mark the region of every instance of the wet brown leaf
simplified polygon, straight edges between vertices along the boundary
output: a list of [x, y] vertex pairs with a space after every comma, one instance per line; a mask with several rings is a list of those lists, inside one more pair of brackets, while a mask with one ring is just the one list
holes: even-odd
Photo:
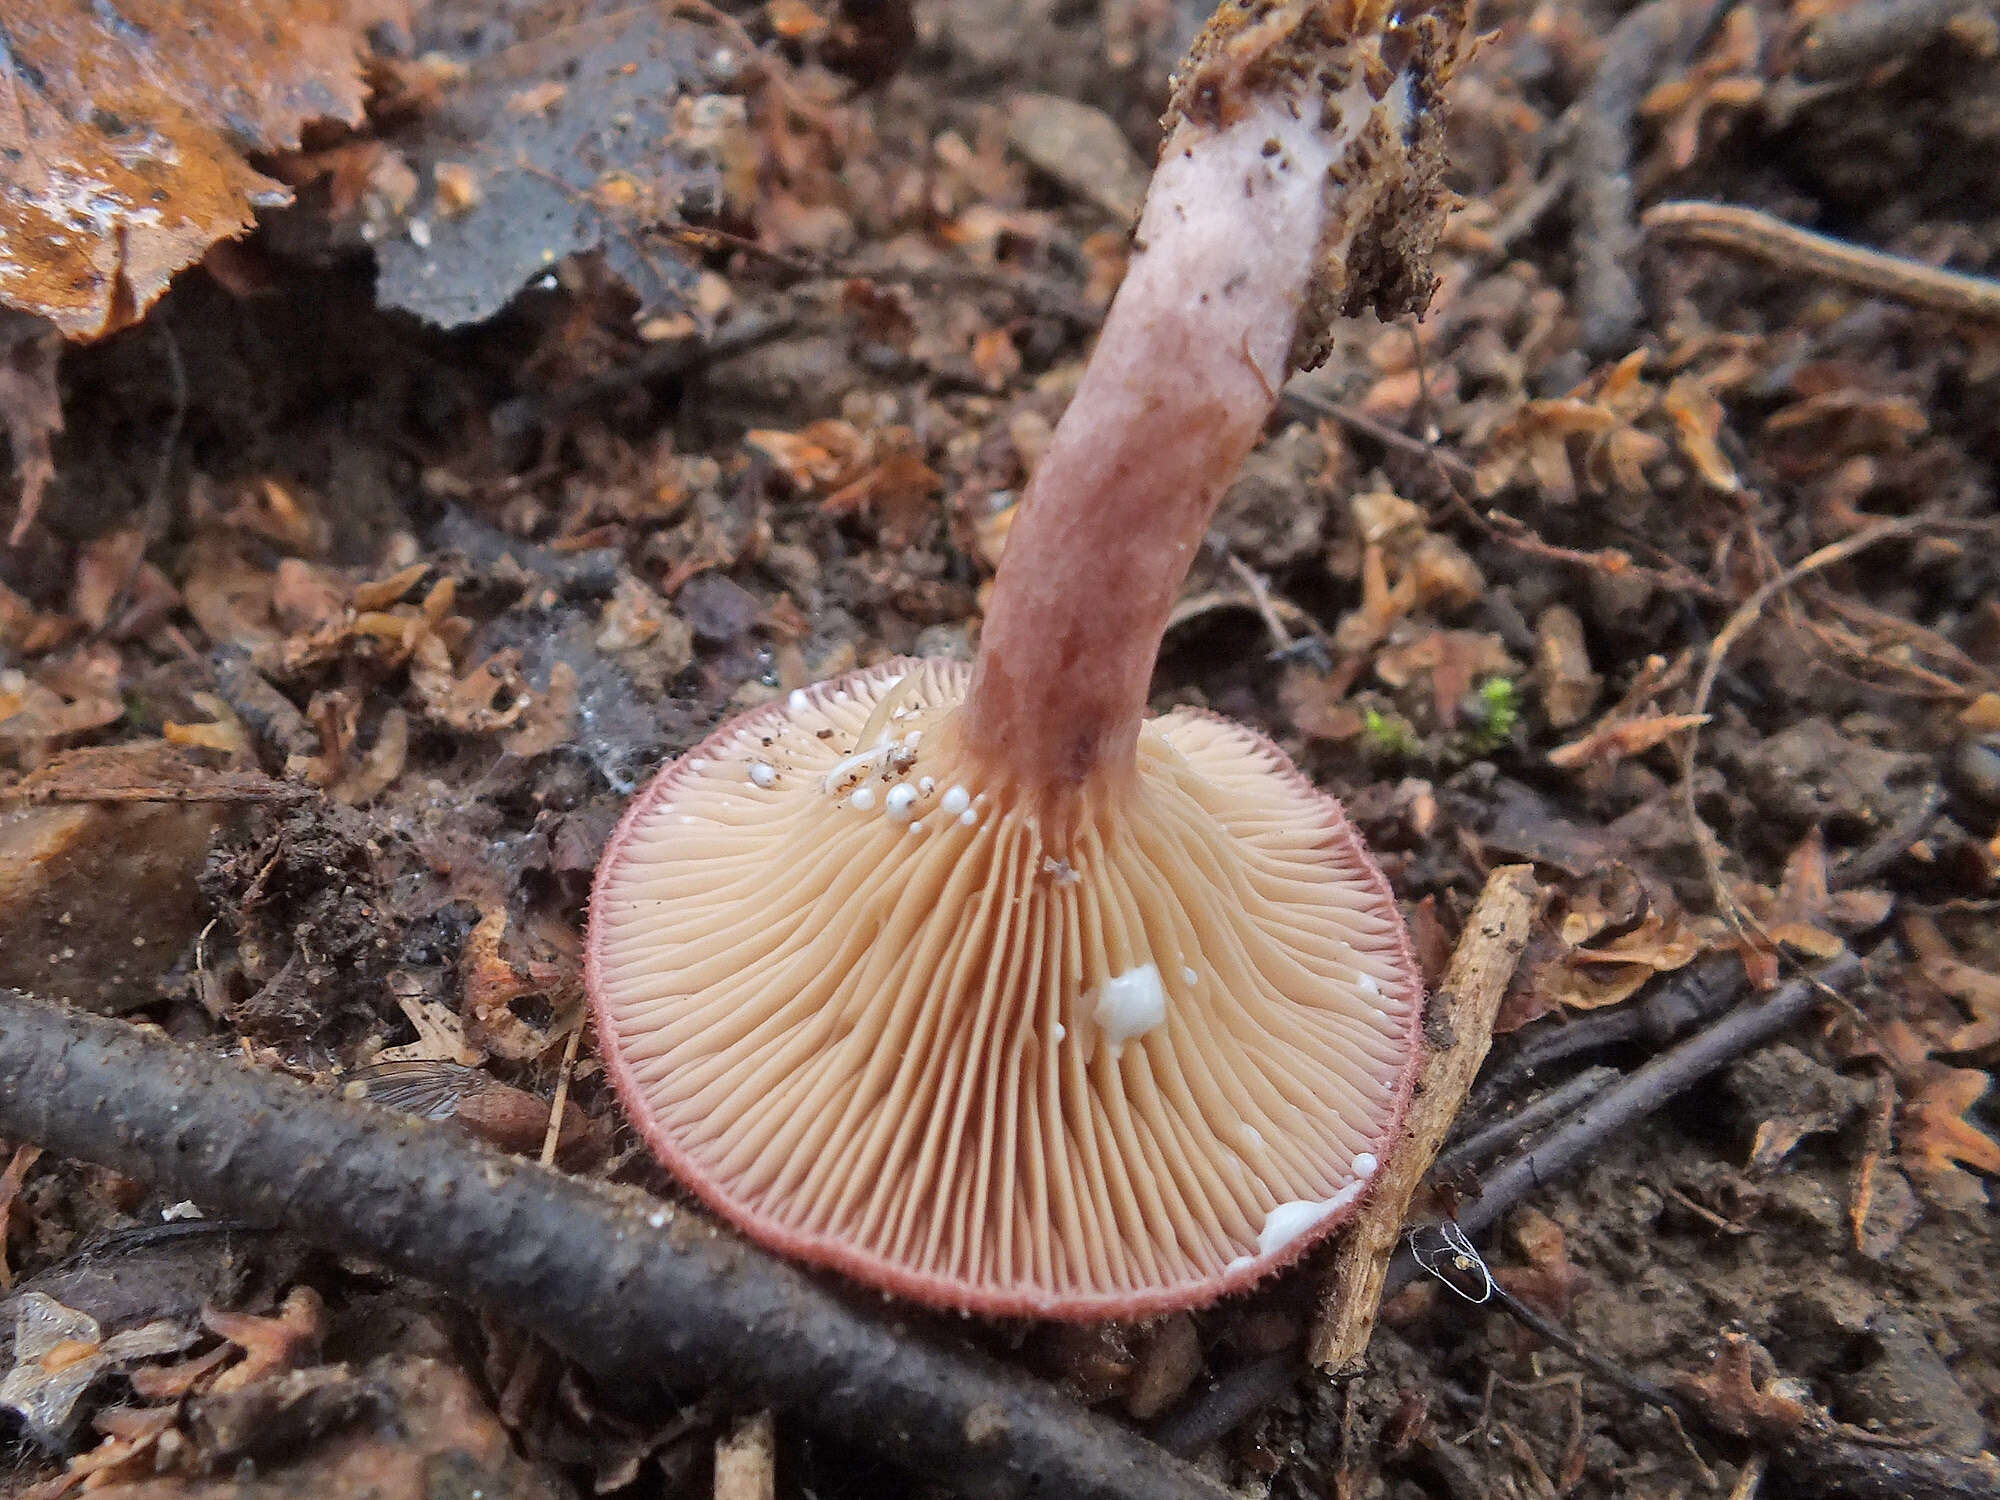
[[179, 271], [199, 260], [209, 246], [247, 230], [256, 210], [286, 201], [285, 187], [249, 165], [244, 153], [295, 149], [303, 123], [324, 118], [358, 124], [365, 92], [360, 47], [366, 27], [395, 13], [383, 0], [295, 0], [283, 5], [236, 0], [124, 0], [117, 10], [50, 0], [14, 0], [8, 7], [7, 108], [0, 108], [0, 302], [47, 319], [71, 339], [92, 339], [138, 319]]
[[2000, 1143], [1965, 1118], [1966, 1112], [1985, 1094], [1992, 1080], [1983, 1070], [1953, 1068], [1937, 1063], [1923, 1063], [1912, 1069], [1905, 1077], [1906, 1096], [1902, 1107], [1900, 1141], [1904, 1157], [1925, 1171], [1942, 1176], [1962, 1175], [1962, 1167], [1986, 1174], [2000, 1174]]
[[1670, 1381], [1672, 1388], [1696, 1402], [1713, 1424], [1737, 1437], [1775, 1439], [1794, 1434], [1813, 1420], [1813, 1413], [1803, 1403], [1771, 1390], [1769, 1381], [1762, 1389], [1754, 1377], [1754, 1358], [1763, 1351], [1742, 1335], [1727, 1334], [1708, 1373], [1700, 1376], [1677, 1374]]
[[1922, 975], [1935, 987], [1963, 1004], [1972, 1018], [1952, 1032], [1944, 1041], [1945, 1050], [1956, 1052], [1978, 1051], [2000, 1041], [2000, 977], [1963, 962], [1955, 955], [1931, 919], [1910, 912], [1901, 919], [1900, 932], [1915, 955]]
[[244, 1350], [245, 1358], [218, 1377], [211, 1389], [219, 1393], [241, 1390], [271, 1375], [301, 1366], [315, 1353], [325, 1334], [325, 1308], [319, 1296], [308, 1287], [298, 1286], [291, 1291], [275, 1316], [265, 1317], [210, 1308], [203, 1311], [203, 1322], [213, 1331]]

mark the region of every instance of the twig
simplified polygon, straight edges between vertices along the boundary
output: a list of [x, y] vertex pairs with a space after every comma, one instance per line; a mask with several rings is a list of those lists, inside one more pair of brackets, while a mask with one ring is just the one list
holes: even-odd
[[1734, 955], [1716, 955], [1702, 959], [1657, 988], [1642, 1001], [1625, 1003], [1545, 1030], [1527, 1040], [1481, 1082], [1467, 1113], [1476, 1118], [1493, 1112], [1552, 1067], [1573, 1059], [1646, 1039], [1663, 1046], [1698, 1023], [1718, 1015], [1740, 996], [1747, 981], [1741, 964]]
[[[1990, 1500], [2000, 1493], [2000, 1467], [1990, 1455], [1967, 1457], [1938, 1450], [1869, 1442], [1857, 1430], [1808, 1426], [1778, 1449], [1775, 1466], [1803, 1493], [1847, 1500]], [[1736, 1436], [1713, 1422], [1701, 1407], [1659, 1387], [1590, 1349], [1560, 1325], [1495, 1283], [1492, 1297], [1508, 1314], [1603, 1381], [1666, 1413], [1677, 1425], [1699, 1423], [1723, 1437]]]
[[1989, 1453], [1968, 1457], [1927, 1448], [1896, 1449], [1847, 1440], [1808, 1437], [1789, 1444], [1776, 1455], [1776, 1465], [1786, 1473], [1801, 1494], [1847, 1497], [1851, 1500], [1993, 1500], [2000, 1495], [2000, 1466]]
[[553, 1166], [567, 1108], [572, 1072], [587, 1022], [587, 1015], [579, 1015], [571, 1029], [564, 1051], [539, 1159], [543, 1166]]
[[1470, 487], [1475, 481], [1476, 471], [1466, 460], [1436, 444], [1406, 433], [1373, 417], [1350, 404], [1330, 400], [1308, 389], [1302, 389], [1295, 384], [1284, 390], [1282, 401], [1312, 415], [1331, 417], [1345, 427], [1379, 444], [1430, 462], [1449, 476]]
[[1630, 173], [1634, 119], [1654, 80], [1690, 58], [1720, 7], [1719, 0], [1646, 0], [1612, 28], [1592, 84], [1564, 118], [1575, 229], [1576, 299], [1583, 348], [1599, 357], [1624, 350], [1640, 320], [1643, 304], [1632, 272], [1641, 239], [1634, 215], [1635, 195]]
[[[1656, 1111], [1672, 1098], [1732, 1060], [1763, 1045], [1792, 1027], [1823, 999], [1823, 991], [1850, 983], [1860, 972], [1860, 959], [1849, 950], [1833, 957], [1809, 975], [1792, 980], [1761, 1001], [1740, 1006], [1694, 1036], [1641, 1066], [1563, 1125], [1482, 1181], [1479, 1194], [1457, 1217], [1462, 1230], [1474, 1235], [1489, 1227], [1538, 1185], [1573, 1168], [1627, 1125]], [[1416, 1270], [1412, 1262], [1400, 1281], [1406, 1282]], [[1392, 1266], [1391, 1286], [1401, 1285]]]
[[1436, 1175], [1443, 1177], [1470, 1170], [1510, 1146], [1521, 1146], [1533, 1135], [1560, 1118], [1569, 1115], [1623, 1076], [1619, 1069], [1601, 1065], [1590, 1067], [1534, 1100], [1509, 1117], [1501, 1119], [1472, 1131], [1439, 1155], [1435, 1165]]
[[1296, 643], [1274, 608], [1269, 581], [1249, 567], [1234, 551], [1225, 552], [1226, 563], [1250, 593], [1254, 606], [1272, 639], [1274, 655], [1281, 656], [1291, 653]]
[[155, 1034], [0, 991], [0, 1136], [110, 1168], [227, 1213], [285, 1225], [310, 1242], [434, 1281], [536, 1333], [604, 1381], [642, 1390], [672, 1382], [783, 1411], [971, 1496], [1071, 1495], [1109, 1500], [1222, 1500], [1221, 1488], [1124, 1430], [975, 1352], [945, 1349], [864, 1312], [691, 1212], [647, 1196], [574, 1179], [481, 1146], [454, 1131], [320, 1093], [294, 1080], [203, 1054]]
[[1311, 1361], [1323, 1369], [1341, 1369], [1364, 1355], [1378, 1312], [1385, 1276], [1413, 1199], [1490, 1049], [1493, 1022], [1531, 932], [1542, 894], [1528, 865], [1495, 868], [1467, 922], [1426, 1025], [1426, 1049], [1399, 1145], [1388, 1155], [1366, 1205], [1338, 1241], [1327, 1281], [1328, 1294], [1308, 1347]]
[[1832, 866], [1827, 875], [1829, 888], [1836, 891], [1862, 885], [1880, 875], [1905, 854], [1929, 829], [1944, 805], [1945, 793], [1940, 783], [1926, 783], [1906, 813], [1867, 845]]
[[249, 648], [227, 642], [211, 651], [209, 659], [218, 694], [258, 740], [283, 756], [288, 772], [320, 753], [321, 741], [298, 708], [258, 671]]
[[1692, 1407], [1664, 1389], [1626, 1370], [1613, 1361], [1582, 1344], [1562, 1326], [1516, 1296], [1496, 1281], [1493, 1286], [1492, 1301], [1551, 1346], [1560, 1350], [1599, 1378], [1644, 1402], [1685, 1419], [1694, 1419], [1699, 1415]]
[[[1775, 1038], [1803, 1018], [1821, 998], [1823, 988], [1849, 983], [1859, 972], [1860, 959], [1843, 952], [1810, 976], [1792, 981], [1762, 1001], [1739, 1008], [1694, 1037], [1649, 1062], [1599, 1096], [1578, 1115], [1489, 1176], [1457, 1221], [1468, 1234], [1488, 1228], [1534, 1190], [1579, 1164], [1619, 1130], [1654, 1111], [1716, 1069]], [[1191, 1453], [1219, 1440], [1293, 1387], [1299, 1373], [1296, 1354], [1286, 1350], [1238, 1368], [1202, 1395], [1149, 1430], [1155, 1441], [1173, 1453]], [[1422, 1273], [1405, 1246], [1390, 1263], [1383, 1291], [1392, 1296]]]
[[1149, 1436], [1169, 1453], [1191, 1455], [1219, 1441], [1293, 1389], [1303, 1370], [1296, 1348], [1268, 1355], [1238, 1367], [1180, 1409], [1161, 1419], [1148, 1429]]
[[2000, 321], [2000, 280], [1939, 268], [1802, 229], [1772, 215], [1744, 206], [1688, 200], [1659, 203], [1648, 209], [1640, 220], [1645, 229], [1666, 238], [1691, 240], [1759, 260], [1789, 274], [1820, 277], [1857, 290], [1949, 314], [1987, 322]]
[[1798, 70], [1803, 77], [1816, 81], [1854, 73], [1913, 54], [1944, 35], [1959, 18], [1991, 10], [1991, 0], [1863, 0], [1860, 4], [1823, 16], [1810, 30], [1801, 47]]
[[743, 1421], [730, 1433], [717, 1441], [715, 1449], [713, 1500], [775, 1500], [775, 1421], [767, 1409]]

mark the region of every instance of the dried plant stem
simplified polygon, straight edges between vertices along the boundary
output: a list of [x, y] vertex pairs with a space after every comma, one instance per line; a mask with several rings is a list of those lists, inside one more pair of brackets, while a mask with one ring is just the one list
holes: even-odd
[[1822, 278], [1855, 289], [1950, 315], [1986, 322], [2000, 322], [2000, 280], [1934, 267], [1802, 229], [1772, 215], [1751, 208], [1711, 202], [1682, 200], [1660, 203], [1647, 210], [1640, 221], [1645, 229], [1666, 238], [1690, 240], [1740, 254], [1795, 274]]
[[1473, 1169], [1510, 1146], [1521, 1146], [1539, 1131], [1574, 1112], [1623, 1076], [1616, 1067], [1592, 1066], [1523, 1106], [1517, 1113], [1474, 1130], [1439, 1154], [1436, 1165], [1440, 1175]]
[[539, 1159], [543, 1166], [553, 1166], [561, 1134], [561, 1128], [565, 1116], [573, 1071], [583, 1033], [588, 1023], [588, 1014], [580, 1014], [573, 1025], [565, 1046]]
[[1312, 1336], [1309, 1357], [1322, 1368], [1339, 1369], [1361, 1358], [1372, 1334], [1387, 1271], [1415, 1195], [1448, 1132], [1489, 1050], [1495, 1017], [1529, 937], [1542, 895], [1530, 866], [1518, 865], [1495, 868], [1470, 916], [1432, 1010], [1449, 1032], [1441, 1044], [1428, 1045], [1399, 1147], [1390, 1156], [1367, 1203], [1338, 1241], [1327, 1283], [1328, 1294]]
[[855, 1307], [690, 1212], [644, 1195], [577, 1180], [481, 1146], [457, 1132], [320, 1093], [294, 1080], [202, 1053], [150, 1032], [0, 991], [0, 1136], [110, 1168], [222, 1212], [288, 1228], [307, 1241], [430, 1280], [538, 1334], [601, 1379], [636, 1389], [701, 1387], [782, 1412], [973, 1496], [1063, 1495], [1114, 1500], [1221, 1500], [1221, 1489], [1136, 1436], [984, 1357], [924, 1340]]

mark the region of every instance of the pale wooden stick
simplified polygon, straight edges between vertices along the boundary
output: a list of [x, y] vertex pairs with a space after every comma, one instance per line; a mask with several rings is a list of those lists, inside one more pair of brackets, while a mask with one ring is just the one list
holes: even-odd
[[541, 1164], [548, 1167], [554, 1163], [566, 1110], [572, 1075], [587, 1017], [579, 1015], [571, 1031], [566, 1045], [540, 1157]]
[[1431, 1015], [1442, 1020], [1426, 1023], [1427, 1048], [1399, 1148], [1389, 1155], [1367, 1204], [1340, 1238], [1310, 1350], [1313, 1363], [1333, 1371], [1360, 1360], [1372, 1335], [1387, 1270], [1414, 1196], [1445, 1139], [1490, 1047], [1493, 1024], [1540, 906], [1541, 891], [1528, 865], [1511, 865], [1493, 870], [1460, 938], [1441, 989], [1431, 1002]]
[[771, 1411], [765, 1410], [739, 1423], [732, 1432], [716, 1442], [713, 1493], [714, 1500], [775, 1500], [775, 1422]]

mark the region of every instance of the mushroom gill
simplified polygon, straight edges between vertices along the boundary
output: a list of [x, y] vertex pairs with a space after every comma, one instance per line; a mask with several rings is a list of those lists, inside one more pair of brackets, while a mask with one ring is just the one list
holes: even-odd
[[985, 779], [956, 732], [970, 671], [951, 661], [896, 661], [816, 686], [735, 720], [660, 776], [631, 808], [609, 848], [593, 898], [588, 974], [605, 1053], [637, 1125], [661, 1157], [714, 1208], [763, 1243], [916, 1299], [980, 1312], [1085, 1318], [1139, 1315], [1209, 1299], [1269, 1274], [1364, 1190], [1405, 1102], [1421, 1002], [1413, 963], [1388, 888], [1341, 812], [1260, 735], [1205, 713], [1178, 710], [1142, 723], [1134, 775], [1093, 781], [1053, 827], [1046, 803]]

